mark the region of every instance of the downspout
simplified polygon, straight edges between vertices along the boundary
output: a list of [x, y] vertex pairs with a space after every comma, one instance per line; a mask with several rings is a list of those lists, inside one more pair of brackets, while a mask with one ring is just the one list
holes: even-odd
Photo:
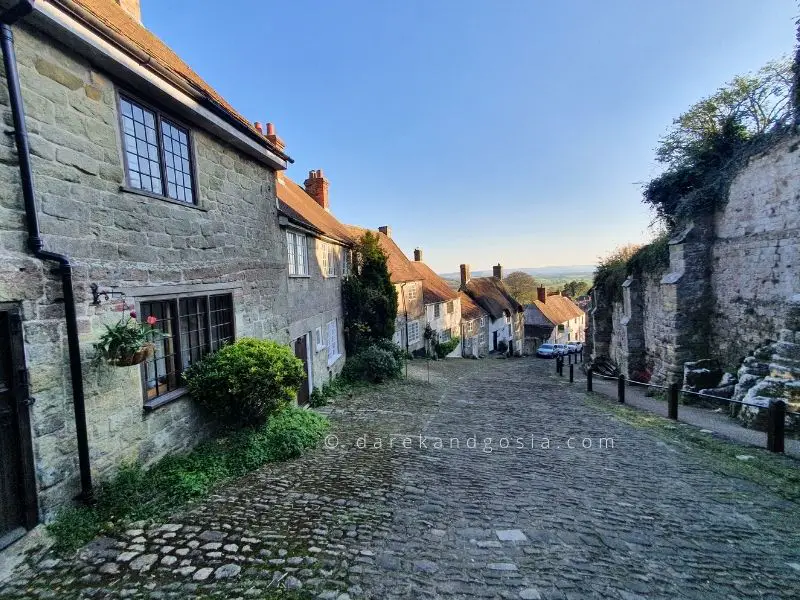
[[92, 498], [92, 484], [85, 407], [83, 380], [72, 277], [72, 265], [68, 257], [43, 249], [35, 198], [28, 134], [25, 120], [24, 107], [11, 25], [27, 15], [33, 10], [34, 0], [22, 0], [0, 16], [0, 39], [12, 113], [28, 233], [28, 247], [34, 256], [44, 261], [56, 262], [61, 279], [64, 304], [72, 390], [78, 449], [81, 486], [80, 498], [86, 502]]

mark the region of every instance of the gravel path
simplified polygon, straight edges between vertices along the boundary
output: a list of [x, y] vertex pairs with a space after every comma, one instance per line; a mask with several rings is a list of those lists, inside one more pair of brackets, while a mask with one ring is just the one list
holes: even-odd
[[328, 411], [335, 425], [327, 446], [294, 461], [270, 466], [221, 488], [215, 495], [161, 523], [135, 523], [124, 534], [95, 541], [70, 559], [44, 559], [0, 589], [0, 597], [18, 598], [273, 598], [273, 590], [335, 600], [419, 598], [583, 598], [797, 598], [800, 569], [800, 509], [744, 479], [717, 475], [697, 450], [666, 442], [585, 403], [581, 385], [569, 386], [552, 374], [550, 362], [531, 359], [441, 360], [430, 365], [431, 384], [424, 363], [412, 362], [409, 382], [376, 387], [340, 401]]

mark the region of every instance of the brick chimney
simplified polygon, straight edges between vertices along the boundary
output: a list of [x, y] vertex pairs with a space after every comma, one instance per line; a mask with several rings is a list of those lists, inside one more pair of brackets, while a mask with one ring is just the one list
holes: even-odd
[[322, 170], [309, 171], [309, 177], [305, 180], [304, 185], [306, 193], [310, 196], [323, 208], [327, 211], [330, 211], [328, 193], [329, 181], [325, 178]]
[[419, 247], [414, 250], [414, 261], [417, 262], [422, 262], [422, 251]]
[[140, 0], [114, 0], [122, 9], [128, 15], [137, 22], [141, 24], [141, 13]]
[[538, 287], [537, 290], [537, 296], [539, 301], [543, 303], [546, 303], [547, 292], [545, 287]]
[[387, 225], [383, 226], [379, 226], [378, 231], [382, 233], [388, 237], [391, 238], [391, 227]]
[[502, 267], [500, 264], [496, 264], [498, 265], [493, 266], [493, 276], [499, 280], [502, 280]]
[[285, 144], [281, 138], [277, 136], [275, 127], [273, 123], [267, 123], [267, 127], [265, 136], [270, 143], [274, 146], [280, 151], [283, 152], [285, 148]]
[[471, 272], [469, 264], [460, 264], [460, 271], [461, 287], [465, 286], [471, 279]]

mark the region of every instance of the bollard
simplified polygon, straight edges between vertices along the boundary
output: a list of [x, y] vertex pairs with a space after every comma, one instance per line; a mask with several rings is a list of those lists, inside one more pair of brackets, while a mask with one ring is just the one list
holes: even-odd
[[575, 365], [571, 364], [569, 366], [569, 382], [572, 383], [574, 382], [574, 366]]
[[784, 435], [785, 421], [786, 403], [782, 400], [771, 400], [768, 409], [767, 438], [767, 449], [772, 452], [777, 453], [784, 453]]
[[564, 365], [563, 357], [559, 357], [558, 361], [558, 368], [559, 376], [562, 376], [563, 378], [563, 363]]
[[560, 361], [560, 357], [556, 356], [555, 360], [556, 374], [559, 374], [560, 372], [560, 367], [559, 363]]
[[593, 374], [592, 367], [590, 366], [587, 371], [587, 391], [592, 393], [593, 389]]
[[668, 392], [668, 416], [670, 419], [677, 420], [678, 418], [679, 383], [674, 383], [670, 385]]
[[568, 354], [568, 364], [571, 365], [572, 363], [572, 353]]
[[626, 379], [624, 375], [620, 373], [618, 380], [618, 402], [624, 404], [625, 400], [625, 383]]

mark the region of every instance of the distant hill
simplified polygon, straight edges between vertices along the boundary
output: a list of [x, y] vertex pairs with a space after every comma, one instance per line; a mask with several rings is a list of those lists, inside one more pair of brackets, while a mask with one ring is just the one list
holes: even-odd
[[[592, 280], [595, 269], [595, 265], [572, 265], [568, 266], [556, 266], [525, 268], [503, 268], [504, 275], [517, 271], [528, 273], [537, 279], [545, 280], [579, 280], [581, 279]], [[460, 280], [460, 272], [440, 273], [444, 279], [455, 280]], [[483, 277], [492, 275], [492, 270], [472, 271], [472, 277]]]
[[[576, 280], [582, 280], [591, 284], [596, 266], [592, 265], [571, 265], [567, 266], [537, 267], [531, 268], [503, 268], [504, 276], [517, 271], [524, 272], [532, 276], [542, 285], [552, 290], [561, 289], [566, 283]], [[458, 289], [460, 284], [460, 272], [439, 274], [446, 281], [451, 288]], [[491, 269], [481, 271], [472, 271], [472, 277], [483, 277], [492, 275]]]

